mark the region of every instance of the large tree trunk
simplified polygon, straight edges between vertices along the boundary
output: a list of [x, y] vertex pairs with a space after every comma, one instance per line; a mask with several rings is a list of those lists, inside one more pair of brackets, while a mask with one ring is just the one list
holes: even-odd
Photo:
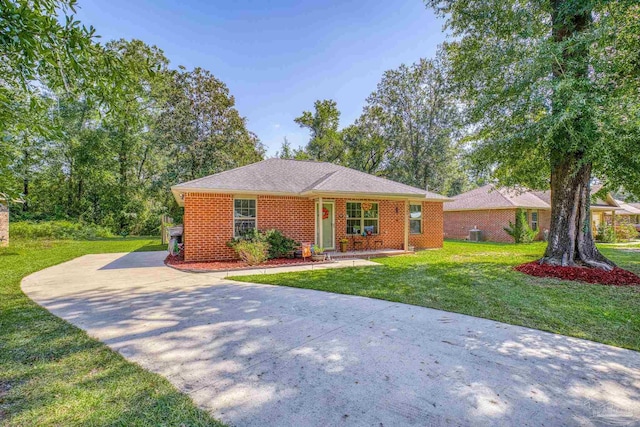
[[551, 221], [548, 245], [542, 263], [560, 266], [574, 266], [578, 265], [601, 268], [609, 271], [616, 265], [603, 256], [596, 248], [591, 229], [590, 194], [591, 164], [582, 162], [580, 154], [566, 155], [556, 159], [552, 169], [551, 184]]
[[[591, 163], [585, 160], [579, 146], [572, 141], [572, 131], [568, 130], [561, 130], [553, 137], [557, 140], [555, 149], [551, 154], [551, 186], [552, 198], [551, 203], [552, 215], [547, 249], [541, 263], [562, 266], [573, 266], [580, 265], [612, 270], [615, 264], [600, 254], [595, 245], [591, 229], [590, 197]], [[592, 19], [590, 10], [569, 4], [567, 0], [552, 0], [552, 34], [555, 42], [564, 44], [572, 36], [587, 29]], [[562, 57], [553, 64], [553, 77], [559, 81], [584, 78], [588, 75], [588, 61], [580, 59], [588, 57], [586, 44], [574, 42], [570, 47], [563, 45]], [[565, 93], [554, 93], [553, 100], [552, 114], [562, 114], [566, 106], [564, 97], [569, 96]], [[589, 125], [582, 122], [587, 118], [577, 118], [572, 125], [579, 129]]]

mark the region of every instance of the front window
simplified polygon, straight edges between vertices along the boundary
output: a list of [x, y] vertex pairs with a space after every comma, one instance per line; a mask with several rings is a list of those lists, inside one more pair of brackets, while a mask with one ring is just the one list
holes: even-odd
[[418, 204], [419, 205], [415, 205], [411, 204], [410, 207], [410, 234], [422, 234], [422, 205]]
[[533, 211], [532, 213], [531, 211], [531, 229], [535, 231], [539, 230], [538, 229], [538, 213], [537, 211]]
[[256, 199], [234, 199], [234, 236], [236, 237], [241, 235], [245, 231], [257, 228], [256, 227]]
[[346, 234], [353, 235], [365, 233], [370, 234], [379, 234], [379, 214], [378, 203], [366, 202], [346, 202], [347, 226]]

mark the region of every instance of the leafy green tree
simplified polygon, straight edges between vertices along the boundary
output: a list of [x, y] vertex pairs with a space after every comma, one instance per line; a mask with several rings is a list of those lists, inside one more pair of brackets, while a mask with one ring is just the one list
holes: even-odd
[[91, 62], [92, 57], [99, 49], [93, 40], [94, 36], [93, 28], [85, 28], [69, 14], [75, 12], [75, 0], [0, 0], [0, 51], [3, 57], [0, 66], [0, 130], [24, 120], [28, 110], [39, 103], [39, 85], [45, 80], [63, 86], [70, 86], [70, 81], [87, 76], [84, 67]]
[[282, 143], [280, 151], [276, 152], [276, 156], [277, 158], [286, 159], [293, 159], [294, 157], [294, 151], [291, 147], [290, 143], [286, 137], [284, 137], [283, 143]]
[[[374, 142], [374, 151], [379, 156], [382, 152], [387, 159], [386, 171], [389, 177], [408, 184], [438, 192], [446, 192], [452, 177], [459, 170], [457, 155], [459, 151], [457, 144], [459, 128], [459, 109], [448, 82], [447, 73], [448, 64], [441, 53], [433, 60], [422, 59], [411, 66], [401, 65], [398, 69], [386, 71], [376, 91], [368, 97], [364, 115], [376, 114], [373, 122], [377, 128], [373, 133], [377, 137], [372, 141], [384, 141], [387, 147], [383, 149], [378, 142]], [[373, 123], [365, 116], [363, 123]]]
[[197, 68], [192, 71], [181, 70], [172, 73], [172, 78], [167, 88], [166, 100], [156, 126], [165, 145], [165, 149], [169, 159], [165, 182], [173, 183], [197, 178], [261, 160], [264, 155], [264, 148], [255, 134], [247, 130], [245, 118], [241, 116], [235, 108], [235, 100], [224, 83], [216, 78], [207, 70]]
[[385, 136], [385, 124], [387, 121], [384, 116], [384, 111], [379, 107], [373, 106], [365, 106], [362, 114], [354, 123], [342, 131], [342, 135], [345, 146], [347, 159], [346, 162], [349, 167], [368, 173], [376, 175], [384, 175], [388, 172], [386, 168], [391, 158], [394, 154], [394, 147]]
[[0, 130], [0, 191], [14, 197], [22, 194], [26, 202], [21, 213], [14, 210], [18, 219], [70, 219], [99, 224], [121, 234], [154, 233], [161, 213], [169, 213], [179, 218], [177, 207], [167, 188], [174, 183], [235, 167], [261, 159], [264, 151], [256, 136], [246, 129], [245, 121], [234, 107], [234, 100], [225, 85], [205, 70], [170, 71], [163, 51], [138, 40], [118, 40], [99, 45], [93, 28], [86, 28], [73, 17], [75, 0], [0, 0]]
[[[0, 50], [1, 54], [0, 69], [0, 189], [14, 196], [28, 191], [32, 173], [44, 153], [44, 138], [54, 131], [49, 113], [55, 102], [50, 95], [51, 88], [71, 91], [78, 81], [95, 81], [96, 57], [101, 56], [101, 48], [95, 41], [94, 29], [82, 26], [73, 16], [76, 1], [71, 0], [0, 0]], [[22, 207], [28, 210], [28, 203]]]
[[305, 128], [309, 130], [311, 139], [303, 151], [313, 160], [340, 163], [344, 153], [342, 137], [339, 128], [339, 123], [340, 113], [334, 100], [317, 100], [314, 104], [314, 112], [304, 111], [301, 116], [293, 119], [301, 128]]
[[640, 94], [638, 90], [640, 38], [640, 6], [636, 0], [552, 0], [538, 1], [488, 0], [480, 2], [461, 0], [426, 0], [444, 18], [453, 38], [447, 47], [452, 63], [453, 76], [468, 107], [468, 123], [473, 132], [471, 137], [476, 161], [506, 185], [525, 185], [532, 188], [548, 189], [550, 184], [552, 195], [552, 218], [548, 243], [543, 262], [553, 265], [585, 265], [610, 270], [614, 264], [599, 253], [595, 246], [590, 225], [590, 181], [595, 175], [612, 188], [621, 186], [636, 195], [640, 195]]

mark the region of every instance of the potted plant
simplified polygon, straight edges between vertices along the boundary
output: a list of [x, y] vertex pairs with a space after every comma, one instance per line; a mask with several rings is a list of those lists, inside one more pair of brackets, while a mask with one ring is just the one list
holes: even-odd
[[324, 261], [326, 257], [324, 253], [324, 248], [320, 247], [319, 246], [314, 244], [312, 248], [313, 249], [311, 257], [312, 261]]
[[344, 238], [340, 240], [340, 251], [344, 253], [345, 252], [347, 252], [349, 239]]

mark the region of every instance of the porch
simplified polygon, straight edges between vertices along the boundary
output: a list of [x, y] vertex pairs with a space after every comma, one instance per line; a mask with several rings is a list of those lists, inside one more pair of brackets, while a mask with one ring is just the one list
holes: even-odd
[[336, 251], [326, 251], [325, 253], [329, 255], [333, 260], [342, 259], [367, 259], [371, 258], [395, 256], [415, 253], [415, 251], [407, 251], [400, 249], [389, 249], [379, 248], [381, 249], [361, 250], [352, 250], [344, 252]]

